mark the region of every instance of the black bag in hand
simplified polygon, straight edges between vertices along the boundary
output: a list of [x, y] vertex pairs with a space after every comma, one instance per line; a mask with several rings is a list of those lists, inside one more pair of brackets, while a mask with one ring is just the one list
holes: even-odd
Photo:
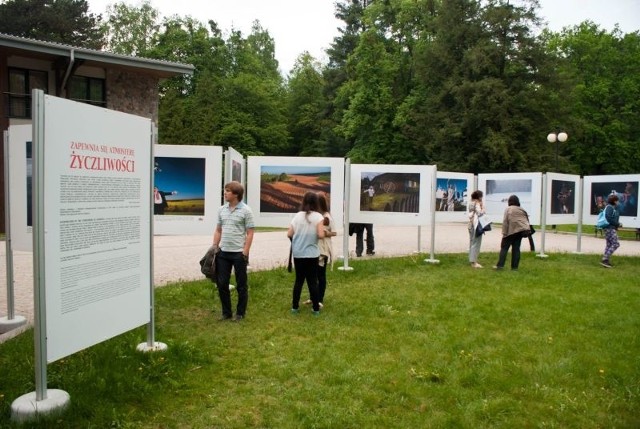
[[536, 232], [533, 226], [530, 225], [530, 229], [528, 230], [529, 231], [525, 230], [521, 232], [522, 237], [529, 237], [533, 235]]
[[490, 231], [492, 230], [491, 225], [491, 223], [487, 223], [483, 228], [480, 222], [478, 222], [475, 232], [475, 236], [478, 237], [484, 234], [485, 232]]
[[205, 276], [210, 279], [216, 284], [216, 257], [219, 251], [220, 250], [218, 246], [212, 245], [207, 251], [203, 257], [199, 262], [201, 271]]

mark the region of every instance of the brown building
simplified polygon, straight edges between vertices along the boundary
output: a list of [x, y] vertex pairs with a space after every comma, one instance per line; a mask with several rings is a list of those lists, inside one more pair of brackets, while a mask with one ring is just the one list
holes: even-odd
[[[66, 45], [12, 36], [0, 33], [0, 129], [3, 133], [10, 125], [31, 124], [31, 90], [41, 89], [48, 94], [149, 118], [157, 125], [159, 98], [159, 84], [161, 80], [181, 75], [192, 75], [194, 70], [192, 65], [132, 57]], [[0, 231], [5, 232], [5, 217], [4, 150], [0, 154]]]

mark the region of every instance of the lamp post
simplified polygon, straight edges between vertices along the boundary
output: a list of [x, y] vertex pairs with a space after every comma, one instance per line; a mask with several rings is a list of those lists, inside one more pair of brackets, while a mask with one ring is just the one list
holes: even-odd
[[[555, 168], [556, 172], [559, 172], [559, 143], [564, 143], [568, 138], [568, 134], [563, 131], [558, 133], [549, 133], [547, 137], [548, 142], [555, 143]], [[556, 225], [552, 225], [552, 229], [556, 230]]]
[[558, 133], [549, 133], [547, 137], [548, 142], [555, 143], [555, 167], [557, 173], [559, 170], [559, 143], [565, 142], [568, 138], [568, 134], [563, 131]]

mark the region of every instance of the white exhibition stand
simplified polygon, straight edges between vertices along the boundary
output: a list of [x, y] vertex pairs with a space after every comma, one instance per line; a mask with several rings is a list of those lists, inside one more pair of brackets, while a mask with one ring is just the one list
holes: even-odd
[[46, 415], [56, 412], [62, 412], [70, 402], [70, 395], [63, 390], [47, 389], [47, 370], [46, 305], [43, 283], [45, 278], [44, 261], [44, 212], [42, 208], [44, 204], [44, 147], [43, 142], [44, 126], [44, 91], [34, 89], [33, 94], [33, 162], [33, 197], [34, 201], [33, 210], [33, 231], [34, 311], [35, 380], [36, 390], [21, 396], [12, 402], [11, 409], [11, 420], [22, 422], [36, 419], [41, 415]]
[[346, 159], [344, 170], [345, 172], [344, 186], [345, 192], [343, 204], [343, 258], [343, 265], [337, 268], [338, 270], [345, 271], [353, 271], [353, 267], [349, 266], [349, 233], [348, 235], [349, 227], [349, 204], [348, 204], [350, 193], [350, 173], [350, 159]]
[[[136, 348], [141, 351], [163, 351], [167, 346], [154, 340], [153, 229], [153, 130], [150, 120], [46, 95], [40, 90], [34, 90], [32, 136], [33, 162], [33, 244], [35, 391], [21, 396], [11, 404], [11, 416], [14, 421], [25, 422], [45, 415], [63, 412], [70, 402], [70, 394], [61, 390], [47, 388], [47, 364], [147, 323], [148, 341]], [[117, 222], [133, 225], [126, 235], [111, 237], [122, 244], [117, 246], [101, 241], [102, 225], [107, 229]], [[85, 123], [77, 126], [72, 121], [79, 117], [86, 118]], [[114, 321], [112, 315], [117, 308], [121, 317]], [[104, 198], [109, 192], [122, 198]], [[109, 268], [102, 271], [95, 268], [104, 265]]]
[[7, 316], [0, 318], [0, 335], [26, 324], [26, 318], [15, 314], [14, 276], [13, 275], [13, 251], [11, 241], [11, 223], [9, 206], [10, 202], [9, 169], [9, 141], [7, 131], [4, 134], [4, 160], [5, 208], [5, 213], [6, 261], [7, 293]]
[[[577, 245], [576, 254], [582, 254], [581, 247], [582, 230], [583, 214], [583, 204], [580, 204], [578, 208], [578, 217], [579, 221], [577, 225]], [[583, 178], [580, 178], [579, 181], [580, 184], [579, 201], [583, 201], [584, 195], [584, 183]]]
[[66, 391], [55, 389], [46, 389], [43, 399], [38, 399], [37, 392], [31, 392], [21, 396], [12, 403], [11, 410], [11, 417], [13, 421], [20, 422], [25, 422], [32, 421], [42, 415], [49, 415], [63, 412], [70, 403], [70, 396]]
[[436, 197], [437, 175], [437, 168], [434, 168], [433, 171], [431, 197], [432, 204], [431, 205], [431, 223], [430, 252], [430, 258], [424, 260], [425, 263], [434, 264], [438, 264], [441, 262], [437, 259], [435, 259], [435, 238], [436, 212], [435, 208], [436, 204]]
[[548, 178], [546, 174], [543, 174], [542, 179], [542, 200], [541, 223], [541, 242], [539, 252], [536, 256], [540, 258], [546, 258], [549, 256], [544, 253], [545, 246], [546, 224], [547, 201], [548, 191], [547, 186], [547, 182]]
[[[149, 222], [149, 234], [150, 240], [149, 244], [150, 260], [150, 288], [150, 321], [147, 326], [147, 342], [138, 344], [136, 348], [137, 352], [155, 352], [167, 350], [167, 344], [155, 341], [155, 289], [153, 284], [154, 262], [154, 247], [153, 243], [154, 231], [154, 222]], [[152, 144], [156, 141], [157, 133], [155, 126], [152, 130], [150, 165], [150, 171], [153, 171], [155, 161], [154, 152], [155, 144]], [[154, 184], [151, 180], [151, 186], [148, 193], [149, 197], [149, 212], [153, 213], [154, 200], [153, 195], [153, 188]]]

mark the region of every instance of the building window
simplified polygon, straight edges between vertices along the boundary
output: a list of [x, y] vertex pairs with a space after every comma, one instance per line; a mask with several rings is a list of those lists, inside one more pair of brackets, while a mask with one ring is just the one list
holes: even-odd
[[8, 97], [9, 107], [8, 111], [9, 117], [20, 118], [31, 118], [31, 93], [33, 89], [40, 89], [47, 93], [47, 72], [33, 70], [14, 68], [9, 68], [9, 92]]
[[75, 101], [106, 107], [105, 88], [105, 79], [77, 76], [72, 76], [69, 81], [68, 88], [69, 98]]

